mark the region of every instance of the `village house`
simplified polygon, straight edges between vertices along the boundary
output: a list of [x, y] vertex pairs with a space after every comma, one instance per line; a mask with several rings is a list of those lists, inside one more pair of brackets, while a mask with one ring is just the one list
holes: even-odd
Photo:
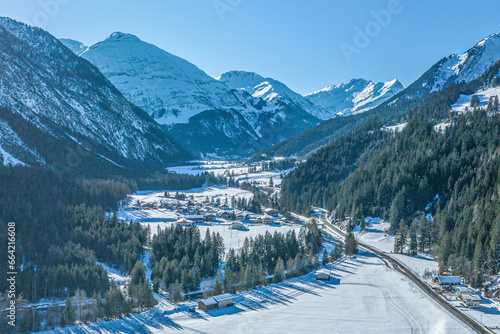
[[195, 223], [200, 223], [204, 221], [204, 216], [202, 215], [186, 215], [185, 218], [194, 222]]
[[217, 309], [218, 307], [218, 303], [213, 298], [209, 298], [207, 299], [203, 299], [198, 302], [198, 308], [206, 312], [213, 309]]
[[456, 295], [457, 299], [460, 299], [461, 296], [466, 295], [472, 295], [477, 293], [472, 289], [468, 287], [464, 286], [459, 286], [455, 288], [455, 297]]
[[204, 220], [207, 221], [215, 221], [217, 218], [215, 214], [211, 213], [206, 213], [204, 216]]
[[249, 219], [250, 223], [255, 224], [262, 224], [262, 220], [259, 218], [251, 218]]
[[456, 276], [437, 276], [434, 281], [438, 284], [438, 285], [439, 290], [442, 291], [449, 290], [456, 286], [458, 286], [462, 284], [460, 277]]
[[270, 216], [275, 217], [279, 215], [279, 211], [275, 209], [269, 208], [267, 208], [262, 210], [265, 214]]
[[480, 308], [481, 297], [480, 297], [477, 295], [461, 295], [460, 297], [461, 303], [464, 307], [469, 308]]
[[221, 210], [220, 212], [219, 210], [219, 217], [221, 217], [223, 219], [229, 219], [230, 217], [230, 213], [226, 211]]
[[241, 211], [236, 214], [236, 216], [237, 220], [244, 221], [249, 219], [250, 218], [250, 214], [246, 212], [241, 212]]
[[233, 305], [233, 296], [230, 294], [222, 294], [224, 295], [219, 295], [212, 298], [217, 302], [218, 308], [221, 308]]
[[184, 213], [188, 211], [188, 207], [186, 206], [177, 206], [179, 207], [175, 210], [180, 213]]
[[265, 215], [261, 217], [261, 220], [263, 224], [272, 224], [273, 222], [273, 217], [272, 217], [269, 215]]
[[181, 226], [186, 227], [193, 226], [193, 221], [189, 220], [184, 217], [181, 218], [175, 222], [175, 224]]

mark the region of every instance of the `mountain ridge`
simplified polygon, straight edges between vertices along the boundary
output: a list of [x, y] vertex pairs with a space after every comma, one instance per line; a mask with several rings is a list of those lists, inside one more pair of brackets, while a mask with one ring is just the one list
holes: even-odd
[[[92, 161], [97, 166], [104, 165], [114, 168], [135, 168], [147, 161], [152, 165], [159, 165], [190, 158], [189, 154], [174, 141], [142, 110], [125, 99], [121, 93], [101, 74], [99, 70], [87, 61], [78, 57], [53, 36], [41, 29], [32, 27], [8, 18], [0, 17], [0, 53], [3, 71], [0, 77], [0, 116], [3, 130], [11, 134], [9, 138], [1, 137], [1, 144], [4, 162], [7, 154], [17, 158], [16, 162], [26, 164], [75, 165], [66, 161], [70, 154], [66, 151], [81, 152], [77, 167], [90, 166]], [[23, 161], [21, 156], [28, 159]]]

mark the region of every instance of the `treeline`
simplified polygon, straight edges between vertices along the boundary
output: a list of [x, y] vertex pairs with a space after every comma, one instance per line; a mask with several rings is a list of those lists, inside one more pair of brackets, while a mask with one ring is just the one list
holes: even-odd
[[[96, 261], [106, 263], [126, 273], [130, 272], [135, 264], [142, 256], [149, 239], [149, 231], [138, 224], [118, 222], [117, 216], [107, 216], [106, 212], [116, 211], [119, 202], [129, 194], [140, 189], [168, 188], [181, 189], [188, 187], [201, 187], [204, 183], [217, 182], [213, 175], [191, 176], [168, 173], [160, 173], [134, 178], [115, 176], [108, 179], [88, 179], [56, 172], [49, 169], [22, 166], [8, 167], [0, 165], [0, 245], [6, 249], [7, 237], [7, 222], [15, 222], [18, 281], [18, 292], [30, 301], [35, 301], [41, 298], [62, 297], [72, 293], [78, 288], [84, 289], [89, 296], [95, 291], [104, 295], [109, 288], [106, 271]], [[0, 276], [0, 290], [5, 291], [7, 287], [6, 271], [1, 271]], [[2, 266], [7, 267], [7, 253], [0, 260]]]
[[[251, 166], [248, 167], [248, 172], [251, 173], [255, 173], [259, 171], [266, 171], [285, 170], [293, 168], [297, 166], [297, 160], [293, 158], [286, 158], [284, 159], [280, 159], [269, 161], [262, 162], [258, 164]], [[256, 168], [260, 165], [260, 169]]]
[[381, 123], [376, 119], [368, 122], [360, 129], [346, 136], [339, 138], [333, 143], [321, 149], [296, 169], [291, 172], [282, 181], [282, 191], [280, 202], [283, 209], [298, 213], [309, 214], [311, 205], [332, 209], [336, 206], [335, 195], [341, 187], [343, 181], [361, 165], [367, 161], [372, 154], [388, 143], [392, 135], [386, 131], [381, 130]]
[[223, 180], [220, 178], [215, 177], [213, 173], [204, 172], [200, 175], [192, 175], [163, 172], [157, 172], [148, 176], [139, 178], [132, 178], [133, 182], [135, 182], [137, 189], [146, 190], [185, 190], [193, 188], [199, 188], [204, 184], [209, 185], [215, 185], [220, 184]]
[[294, 231], [290, 231], [286, 234], [276, 232], [272, 234], [268, 233], [252, 238], [246, 238], [241, 249], [237, 251], [230, 249], [226, 257], [226, 263], [224, 273], [220, 268], [221, 263], [224, 259], [224, 245], [223, 240], [218, 233], [211, 233], [208, 229], [204, 239], [202, 239], [198, 228], [174, 226], [158, 230], [158, 234], [153, 237], [151, 260], [154, 290], [163, 286], [169, 293], [170, 298], [175, 301], [183, 300], [183, 293], [199, 291], [203, 288], [199, 284], [204, 280], [215, 277], [215, 282], [208, 294], [218, 294], [224, 292], [233, 293], [238, 290], [246, 290], [259, 285], [268, 283], [267, 276], [274, 275], [273, 282], [280, 282], [286, 277], [293, 277], [302, 275], [318, 267], [319, 263], [317, 254], [322, 246], [322, 236], [316, 223], [312, 222], [297, 235]]
[[[68, 293], [64, 306], [54, 306], [38, 309], [34, 307], [26, 307], [26, 301], [21, 297], [17, 299], [16, 328], [7, 324], [8, 319], [4, 314], [0, 314], [0, 332], [5, 333], [14, 332], [18, 333], [45, 330], [52, 330], [58, 327], [70, 326], [76, 323], [88, 323], [103, 320], [108, 320], [123, 317], [135, 312], [140, 312], [148, 309], [157, 304], [153, 296], [149, 282], [145, 279], [145, 266], [138, 261], [131, 272], [131, 280], [128, 288], [122, 291], [114, 285], [110, 285], [105, 294], [98, 292], [88, 295], [85, 289], [77, 288], [71, 298]], [[4, 305], [7, 300], [0, 300], [0, 304]], [[92, 276], [87, 278], [91, 280]]]
[[[16, 238], [16, 264], [18, 275], [18, 292], [30, 301], [35, 301], [41, 298], [62, 297], [74, 292], [77, 287], [85, 288], [87, 293], [100, 292], [104, 294], [109, 287], [106, 272], [95, 260], [106, 261], [123, 269], [127, 269], [126, 257], [130, 257], [132, 265], [138, 260], [142, 252], [142, 247], [147, 237], [145, 231], [131, 224], [120, 225], [109, 220], [105, 215], [105, 209], [115, 208], [117, 203], [129, 190], [128, 185], [112, 180], [80, 180], [68, 177], [63, 177], [50, 170], [25, 167], [6, 168], [2, 166], [0, 171], [0, 239], [6, 250], [7, 222], [15, 222]], [[123, 243], [114, 243], [110, 240], [97, 240], [112, 235], [117, 239], [124, 241], [133, 235], [139, 240], [140, 246]], [[5, 276], [6, 270], [1, 272], [0, 291], [7, 290]], [[102, 250], [112, 248], [117, 256], [113, 258], [106, 255]], [[2, 263], [6, 268], [7, 254], [3, 253]], [[85, 234], [87, 242], [82, 241]]]
[[164, 229], [159, 228], [156, 235], [152, 238], [150, 262], [152, 269], [152, 279], [156, 290], [163, 284], [164, 289], [175, 292], [181, 287], [184, 292], [196, 291], [200, 289], [200, 283], [202, 279], [214, 276], [224, 255], [224, 242], [219, 233], [210, 233], [208, 228], [204, 239], [201, 238], [200, 232], [197, 227], [183, 227], [173, 225]]
[[305, 228], [300, 230], [298, 237], [293, 230], [285, 234], [276, 232], [272, 235], [268, 231], [263, 235], [259, 235], [254, 238], [245, 238], [242, 248], [237, 251], [230, 249], [227, 256], [224, 274], [219, 273], [216, 278], [214, 288], [214, 294], [225, 292], [230, 293], [249, 289], [269, 282], [266, 276], [273, 275], [272, 281], [278, 283], [284, 279], [299, 276], [318, 268], [319, 263], [317, 254], [322, 246], [322, 235], [314, 221]]
[[[417, 118], [410, 121], [405, 129], [376, 152], [371, 154], [370, 158], [345, 179], [341, 186], [331, 181], [322, 192], [331, 197], [329, 201], [316, 203], [312, 198], [313, 204], [324, 205], [331, 210], [336, 210], [337, 217], [342, 219], [344, 215], [381, 217], [390, 221], [392, 232], [399, 232], [397, 243], [401, 243], [400, 236], [404, 235], [412, 245], [408, 247], [413, 254], [419, 246], [418, 238], [427, 239], [421, 249], [430, 249], [429, 244], [435, 244], [443, 270], [450, 269], [462, 274], [471, 268], [476, 268], [473, 280], [478, 284], [479, 269], [497, 270], [500, 251], [500, 221], [499, 184], [498, 180], [500, 169], [500, 115], [479, 110], [454, 117], [444, 133], [435, 132], [431, 123]], [[419, 218], [423, 212], [434, 214], [434, 219], [428, 227], [425, 220]], [[324, 175], [329, 171], [320, 169], [315, 173]], [[292, 174], [288, 184], [296, 181], [296, 176]], [[399, 251], [406, 246], [396, 245]], [[421, 231], [424, 226], [427, 232]]]

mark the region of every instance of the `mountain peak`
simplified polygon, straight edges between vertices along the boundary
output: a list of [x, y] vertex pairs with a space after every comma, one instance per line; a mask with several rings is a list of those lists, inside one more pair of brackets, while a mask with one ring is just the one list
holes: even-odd
[[79, 56], [88, 49], [88, 46], [87, 46], [80, 42], [72, 39], [62, 38], [60, 39], [59, 39], [64, 45], [77, 55]]
[[343, 116], [360, 113], [369, 110], [386, 101], [404, 89], [403, 85], [396, 79], [388, 82], [374, 82], [360, 78], [350, 80], [347, 84], [343, 83], [338, 85], [332, 85], [307, 95], [306, 98], [327, 110], [332, 114]]
[[119, 32], [115, 32], [106, 38], [106, 41], [141, 41], [138, 37], [132, 34], [125, 33]]

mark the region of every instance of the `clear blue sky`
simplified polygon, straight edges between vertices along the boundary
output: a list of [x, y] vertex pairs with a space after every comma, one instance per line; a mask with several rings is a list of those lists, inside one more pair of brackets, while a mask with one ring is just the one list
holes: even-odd
[[[377, 81], [387, 81], [397, 77], [406, 87], [438, 60], [450, 54], [463, 52], [489, 34], [500, 31], [500, 1], [441, 0], [321, 0], [146, 0], [142, 1], [114, 0], [0, 0], [0, 15], [39, 25], [57, 37], [73, 38], [89, 45], [101, 40], [116, 31], [131, 33], [193, 63], [213, 77], [234, 69], [251, 71], [280, 80], [296, 91], [303, 94], [359, 77]], [[387, 10], [392, 1], [400, 2], [390, 15], [390, 22], [376, 23], [372, 13]], [[363, 30], [368, 28], [372, 36], [368, 45], [355, 44], [356, 28]], [[348, 45], [358, 49], [346, 58], [341, 47]]]

